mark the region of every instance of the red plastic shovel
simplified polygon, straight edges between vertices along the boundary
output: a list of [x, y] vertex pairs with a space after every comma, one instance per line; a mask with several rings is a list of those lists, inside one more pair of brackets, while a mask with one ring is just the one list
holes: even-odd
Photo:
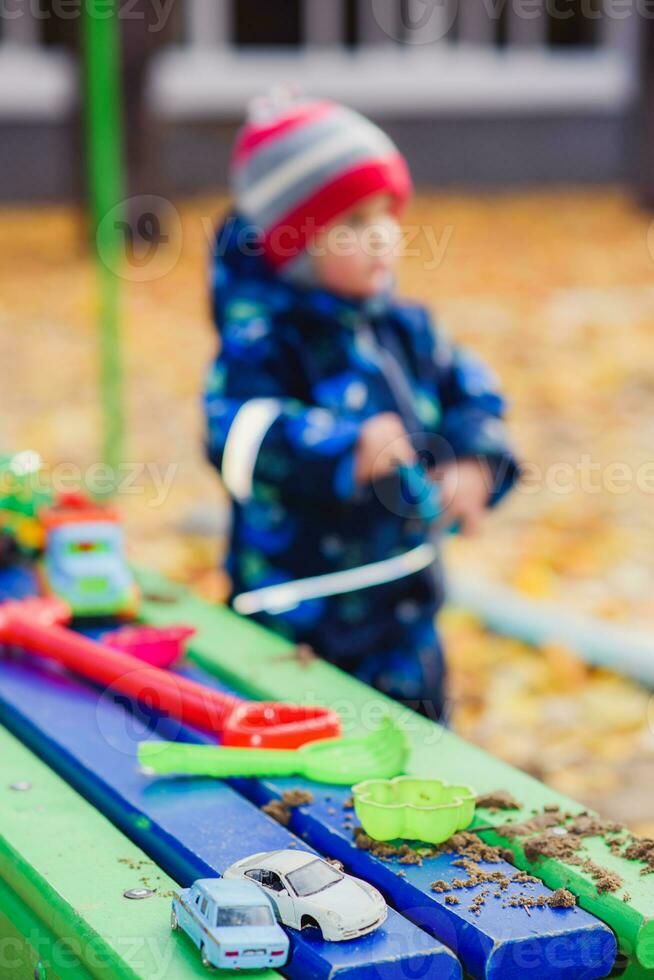
[[71, 611], [65, 603], [55, 598], [37, 599], [0, 603], [0, 644], [14, 645], [39, 656], [55, 660], [73, 672], [99, 684], [109, 686], [156, 711], [220, 736], [225, 745], [273, 748], [296, 748], [310, 741], [338, 736], [341, 732], [340, 717], [328, 708], [269, 702], [247, 702], [234, 696], [222, 694], [194, 681], [146, 664], [132, 655], [118, 651], [72, 631], [63, 625], [70, 621]]

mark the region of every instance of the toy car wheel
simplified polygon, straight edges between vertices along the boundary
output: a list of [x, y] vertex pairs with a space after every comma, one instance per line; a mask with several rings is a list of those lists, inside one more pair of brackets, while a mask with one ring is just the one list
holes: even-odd
[[322, 937], [322, 932], [321, 928], [316, 920], [308, 916], [304, 916], [301, 921], [301, 928], [303, 931], [306, 929], [316, 930], [321, 939]]
[[213, 969], [213, 965], [208, 958], [204, 944], [200, 947], [201, 956], [202, 966], [208, 969]]
[[177, 931], [179, 927], [177, 916], [174, 908], [171, 912], [170, 925], [172, 931]]

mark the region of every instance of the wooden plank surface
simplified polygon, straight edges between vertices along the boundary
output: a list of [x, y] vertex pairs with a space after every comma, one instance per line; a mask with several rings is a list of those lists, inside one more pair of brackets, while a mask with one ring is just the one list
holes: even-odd
[[[67, 962], [78, 963], [84, 970], [63, 971], [52, 958], [55, 974], [66, 980], [89, 975], [109, 980], [188, 980], [205, 975], [196, 951], [171, 934], [169, 926], [170, 892], [178, 886], [101, 815], [2, 727], [0, 731], [0, 878], [22, 904], [47, 926], [46, 936], [55, 937], [73, 951]], [[124, 891], [142, 886], [144, 877], [155, 894], [142, 902], [124, 899]], [[11, 787], [27, 783], [30, 787], [20, 791]], [[47, 971], [47, 943], [42, 958]], [[29, 948], [19, 955], [30, 958]]]
[[654, 980], [654, 970], [645, 968], [636, 962], [630, 961], [623, 973], [615, 973], [615, 976], [620, 978], [620, 980]]
[[619, 977], [619, 980], [654, 980], [654, 970], [642, 967], [638, 962], [630, 961], [623, 972], [619, 973], [616, 972], [615, 977]]
[[[548, 899], [553, 893], [540, 882], [523, 886], [511, 881], [517, 870], [507, 863], [474, 862], [486, 873], [504, 875], [510, 883], [502, 892], [483, 883], [446, 894], [433, 892], [430, 885], [436, 880], [450, 883], [467, 875], [455, 864], [462, 857], [458, 853], [425, 859], [422, 865], [403, 865], [399, 856], [383, 860], [357, 848], [352, 839], [352, 828], [343, 821], [343, 806], [350, 794], [341, 787], [316, 788], [313, 784], [314, 802], [293, 811], [289, 828], [315, 847], [338, 858], [349, 870], [376, 885], [403, 914], [448, 945], [459, 958], [469, 976], [481, 980], [524, 980], [526, 963], [532, 980], [588, 980], [607, 976], [616, 959], [616, 942], [613, 933], [597, 919], [580, 909], [566, 910], [512, 908], [509, 901], [522, 897]], [[310, 785], [300, 780], [249, 781], [249, 798], [261, 804], [280, 798], [285, 789], [306, 789]], [[460, 904], [452, 907], [446, 903], [446, 897], [455, 898]]]
[[0, 881], [0, 976], [5, 980], [33, 980], [37, 977], [41, 980], [91, 980], [91, 975], [83, 966], [71, 950], [65, 947], [61, 940], [52, 933], [16, 895], [1, 878]]
[[[512, 819], [527, 819], [547, 806], [559, 806], [566, 812], [579, 813], [585, 810], [581, 805], [462, 740], [458, 736], [376, 693], [332, 666], [318, 660], [301, 671], [293, 658], [290, 644], [253, 623], [245, 621], [226, 608], [209, 604], [158, 576], [144, 571], [139, 575], [146, 597], [141, 611], [145, 621], [155, 624], [189, 622], [199, 629], [190, 647], [194, 662], [225, 679], [233, 687], [254, 697], [325, 703], [341, 711], [349, 731], [369, 727], [385, 710], [400, 722], [412, 744], [407, 771], [415, 775], [433, 774], [455, 783], [464, 782], [475, 786], [480, 794], [502, 789], [510, 791], [523, 807]], [[611, 926], [617, 934], [622, 948], [648, 970], [654, 968], [654, 890], [651, 877], [641, 875], [643, 865], [613, 854], [602, 838], [588, 838], [580, 854], [620, 876], [623, 885], [617, 892], [599, 894], [590, 872], [555, 859], [528, 861], [519, 842], [489, 835], [485, 839], [512, 848], [517, 865], [535, 874], [552, 888], [567, 887], [578, 897], [580, 905]], [[498, 827], [506, 823], [507, 814], [484, 811], [479, 814], [480, 821]]]
[[[242, 779], [229, 782], [259, 806], [282, 798], [286, 790], [308, 791], [315, 801], [293, 810], [289, 828], [319, 851], [337, 858], [353, 873], [376, 885], [394, 907], [454, 950], [469, 976], [486, 980], [522, 980], [527, 960], [531, 980], [589, 980], [606, 976], [616, 960], [615, 935], [596, 918], [579, 909], [560, 910], [512, 908], [509, 902], [526, 897], [551, 897], [552, 891], [540, 883], [523, 884], [511, 880], [517, 870], [506, 862], [479, 864], [485, 872], [504, 874], [507, 883], [498, 897], [491, 891], [476, 911], [473, 903], [489, 890], [487, 882], [449, 895], [458, 898], [460, 905], [449, 905], [445, 895], [431, 890], [433, 880], [453, 881], [462, 877], [461, 867], [456, 864], [463, 855], [455, 853], [425, 860], [421, 866], [402, 864], [398, 857], [382, 860], [355, 846], [350, 811], [343, 807], [352, 795], [348, 786], [324, 786], [296, 777], [285, 779]], [[232, 690], [196, 668], [180, 671], [191, 678], [232, 694]], [[201, 735], [193, 737], [207, 744], [209, 739]]]
[[[230, 864], [257, 851], [299, 846], [308, 849], [283, 828], [226, 785], [213, 780], [175, 780], [156, 785], [139, 770], [136, 755], [138, 742], [149, 736], [148, 720], [137, 713], [131, 714], [111, 696], [100, 696], [97, 690], [73, 680], [52, 669], [42, 669], [26, 661], [5, 662], [0, 671], [0, 719], [103, 812], [184, 886], [197, 878], [218, 875]], [[443, 980], [457, 980], [462, 974], [457, 960], [442, 944], [391, 909], [386, 924], [368, 936], [345, 943], [327, 943], [308, 934], [290, 930], [292, 956], [283, 974], [298, 980], [340, 980], [356, 976], [358, 980], [401, 980], [432, 969]], [[158, 727], [170, 738], [170, 729], [180, 731], [177, 723], [165, 722]]]
[[[529, 955], [533, 977], [567, 977], [568, 972], [558, 972], [550, 948], [560, 949], [562, 944], [572, 951], [569, 958], [576, 973], [575, 980], [596, 978], [607, 974], [615, 957], [615, 942], [611, 933], [592, 917], [578, 911], [539, 912], [536, 924], [531, 922], [524, 910], [506, 908], [506, 902], [526, 893], [523, 886], [511, 882], [503, 894], [504, 902], [490, 901], [476, 914], [466, 907], [448, 907], [444, 896], [432, 892], [428, 884], [435, 878], [460, 878], [461, 871], [453, 864], [461, 855], [454, 855], [430, 862], [423, 869], [397, 866], [379, 860], [353, 846], [352, 833], [344, 834], [338, 820], [338, 807], [327, 804], [325, 790], [300, 780], [293, 780], [292, 785], [313, 790], [316, 794], [316, 805], [300, 810], [295, 817], [300, 834], [320, 851], [339, 858], [356, 874], [374, 882], [385, 892], [390, 903], [404, 911], [407, 916], [455, 950], [472, 976], [508, 980], [521, 977], [526, 951]], [[260, 804], [278, 795], [288, 783], [274, 782], [241, 781], [239, 788]], [[219, 689], [226, 689], [216, 678], [196, 668], [187, 669], [184, 673]], [[163, 737], [179, 737], [180, 729], [176, 723], [163, 720], [156, 726]], [[24, 687], [12, 695], [6, 693], [12, 682], [11, 674], [0, 689], [14, 704], [27, 701]], [[13, 583], [14, 589], [24, 594], [32, 587], [29, 580]], [[349, 791], [335, 788], [327, 792], [342, 803]], [[491, 868], [510, 876], [516, 870], [504, 863]], [[154, 781], [150, 789], [166, 791], [171, 781]], [[483, 891], [482, 884], [465, 895], [469, 903]], [[181, 737], [203, 740], [201, 736], [186, 729]], [[539, 885], [534, 894], [550, 895], [549, 889]], [[49, 715], [41, 713], [41, 724], [48, 724]], [[404, 878], [398, 877], [397, 870], [403, 870]], [[165, 855], [156, 855], [165, 862]]]

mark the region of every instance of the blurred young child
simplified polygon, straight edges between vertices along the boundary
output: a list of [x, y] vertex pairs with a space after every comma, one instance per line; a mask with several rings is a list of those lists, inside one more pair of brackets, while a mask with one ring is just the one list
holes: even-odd
[[327, 101], [296, 100], [284, 102], [262, 102], [237, 139], [231, 173], [235, 208], [216, 235], [213, 281], [214, 313], [222, 348], [210, 371], [205, 398], [209, 458], [218, 469], [234, 506], [228, 562], [234, 606], [393, 697], [437, 718], [444, 706], [444, 662], [434, 620], [443, 598], [437, 560], [420, 504], [400, 476], [400, 467], [420, 464], [430, 479], [439, 480], [448, 522], [468, 533], [477, 530], [484, 509], [508, 491], [518, 472], [501, 421], [505, 404], [484, 366], [450, 346], [434, 329], [426, 309], [394, 298], [393, 269], [399, 241], [399, 217], [412, 189], [405, 160], [384, 132], [355, 112]]

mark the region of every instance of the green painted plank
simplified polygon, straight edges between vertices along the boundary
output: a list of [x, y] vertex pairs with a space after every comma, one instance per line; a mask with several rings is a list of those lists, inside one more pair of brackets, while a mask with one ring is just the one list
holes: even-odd
[[620, 980], [654, 980], [654, 969], [648, 969], [641, 966], [635, 962], [631, 962], [622, 973], [616, 973], [614, 976]]
[[[179, 887], [106, 819], [0, 725], [0, 875], [22, 903], [47, 925], [52, 934], [64, 940], [91, 976], [103, 980], [186, 980], [206, 976], [197, 950], [189, 941], [170, 932], [170, 893]], [[124, 891], [145, 886], [155, 891], [154, 897], [138, 901], [124, 899]], [[269, 980], [279, 975], [272, 971], [257, 972], [256, 977]], [[26, 782], [32, 787], [20, 792], [11, 787]]]
[[15, 894], [0, 878], [0, 977], [7, 980], [91, 980], [91, 976], [81, 964], [70, 948], [51, 932], [48, 928]]
[[[186, 621], [199, 629], [190, 646], [192, 659], [250, 697], [324, 703], [341, 712], [346, 730], [373, 726], [383, 712], [390, 712], [401, 724], [411, 742], [412, 749], [407, 771], [412, 774], [438, 777], [475, 786], [480, 794], [506, 788], [523, 804], [523, 811], [511, 814], [512, 819], [526, 819], [547, 805], [558, 804], [564, 811], [581, 813], [584, 807], [480, 749], [466, 743], [462, 738], [388, 699], [334, 667], [320, 660], [302, 668], [291, 658], [292, 645], [257, 624], [240, 618], [226, 607], [213, 606], [155, 574], [141, 569], [137, 572], [144, 594], [141, 617], [152, 625]], [[527, 861], [519, 844], [494, 835], [496, 841], [512, 849], [518, 866], [536, 874], [551, 888], [565, 886], [578, 896], [580, 905], [611, 926], [618, 936], [622, 950], [648, 968], [654, 968], [654, 877], [640, 875], [642, 865], [613, 855], [601, 839], [588, 839], [581, 854], [621, 875], [625, 889], [612, 894], [599, 894], [588, 872], [551, 859], [534, 863]], [[483, 824], [498, 826], [506, 822], [506, 815], [483, 812]], [[631, 898], [624, 902], [625, 891]]]

